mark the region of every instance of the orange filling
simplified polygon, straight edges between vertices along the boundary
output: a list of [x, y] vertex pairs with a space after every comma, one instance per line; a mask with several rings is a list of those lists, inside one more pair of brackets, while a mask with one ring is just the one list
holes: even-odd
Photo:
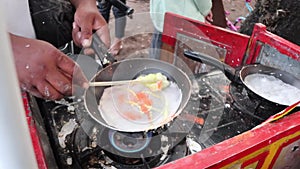
[[157, 86], [158, 90], [161, 90], [163, 86], [162, 80], [161, 80], [157, 82]]
[[137, 92], [139, 93], [135, 93], [133, 100], [130, 101], [134, 102], [139, 107], [140, 111], [148, 116], [148, 118], [151, 118], [150, 110], [152, 105], [152, 102], [146, 93], [142, 92]]
[[141, 116], [131, 112], [125, 112], [124, 115], [127, 119], [134, 120], [136, 120], [141, 119]]

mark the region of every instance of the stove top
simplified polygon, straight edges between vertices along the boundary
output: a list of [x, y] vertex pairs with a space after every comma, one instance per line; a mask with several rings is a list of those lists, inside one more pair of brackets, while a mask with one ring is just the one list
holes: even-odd
[[154, 132], [128, 133], [114, 131], [94, 122], [93, 119], [89, 118], [83, 104], [83, 100], [78, 98], [72, 97], [56, 102], [37, 100], [38, 104], [45, 126], [55, 158], [57, 164], [59, 168], [122, 168], [154, 168], [197, 152], [251, 129], [266, 119], [270, 114], [268, 109], [255, 101], [248, 97], [247, 92], [240, 86], [230, 83], [223, 73], [217, 70], [214, 70], [209, 73], [204, 73], [196, 74], [191, 97], [186, 108], [174, 121], [163, 128]]

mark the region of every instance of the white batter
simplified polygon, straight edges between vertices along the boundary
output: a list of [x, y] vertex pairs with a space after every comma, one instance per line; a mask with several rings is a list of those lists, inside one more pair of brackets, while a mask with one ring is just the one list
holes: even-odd
[[298, 102], [300, 99], [300, 89], [297, 88], [291, 85], [286, 83], [279, 79], [271, 75], [261, 74], [257, 73], [255, 74], [247, 75], [245, 78], [245, 83], [249, 88], [251, 90], [257, 94], [263, 97], [268, 99], [268, 100], [279, 104], [286, 105], [291, 105], [294, 103]]
[[[180, 88], [175, 83], [171, 82], [169, 86], [160, 91], [151, 91], [150, 89], [139, 83], [124, 85], [110, 87], [105, 89], [99, 103], [99, 110], [106, 123], [115, 128], [122, 131], [128, 131], [132, 132], [137, 131], [144, 131], [162, 126], [164, 124], [168, 123], [176, 114], [181, 102], [182, 98], [182, 93]], [[147, 97], [151, 100], [152, 106], [149, 110], [150, 113], [145, 113], [142, 111], [135, 105], [131, 102], [134, 95], [131, 93], [138, 93], [142, 92], [147, 94]]]

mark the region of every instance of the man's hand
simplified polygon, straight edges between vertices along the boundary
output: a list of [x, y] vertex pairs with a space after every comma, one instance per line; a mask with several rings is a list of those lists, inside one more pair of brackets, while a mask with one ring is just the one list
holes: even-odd
[[213, 14], [211, 10], [208, 14], [209, 15], [206, 15], [205, 19], [205, 23], [212, 24], [213, 22]]
[[74, 42], [77, 45], [85, 48], [90, 47], [92, 40], [92, 36], [93, 32], [97, 32], [96, 33], [105, 44], [108, 48], [110, 45], [110, 35], [107, 23], [98, 10], [96, 5], [96, 1], [94, 0], [71, 0], [72, 4], [75, 6], [76, 10], [74, 17], [73, 30], [72, 34]]
[[88, 81], [79, 67], [76, 63], [49, 43], [40, 40], [30, 39], [10, 34], [10, 36], [19, 82], [22, 89], [27, 91], [36, 96], [41, 98], [54, 100], [63, 98], [64, 96], [72, 94], [72, 85], [77, 85], [86, 88], [88, 87]]

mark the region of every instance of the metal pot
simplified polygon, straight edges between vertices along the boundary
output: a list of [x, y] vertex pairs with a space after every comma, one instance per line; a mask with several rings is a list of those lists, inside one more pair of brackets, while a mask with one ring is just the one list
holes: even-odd
[[245, 83], [245, 78], [249, 75], [258, 73], [260, 74], [264, 74], [273, 76], [281, 80], [285, 83], [289, 84], [299, 89], [300, 89], [300, 79], [297, 78], [291, 74], [287, 72], [277, 69], [259, 64], [253, 64], [244, 66], [241, 68], [236, 69], [214, 58], [204, 54], [187, 50], [183, 52], [185, 56], [191, 59], [214, 66], [224, 72], [224, 73], [228, 79], [235, 83], [243, 85], [247, 89], [249, 97], [253, 97], [254, 99], [258, 99], [264, 102], [269, 105], [279, 107], [283, 109], [290, 105], [287, 105], [282, 102], [276, 102], [272, 101], [268, 98], [263, 97], [261, 93], [254, 92], [249, 84]]
[[[134, 79], [143, 74], [155, 73], [160, 72], [167, 77], [169, 81], [172, 81], [176, 83], [181, 91], [182, 97], [179, 107], [176, 112], [176, 113], [166, 118], [167, 120], [162, 123], [152, 123], [146, 130], [153, 130], [163, 126], [167, 124], [179, 115], [185, 107], [190, 97], [191, 93], [191, 82], [187, 74], [175, 66], [171, 64], [159, 60], [142, 58], [134, 58], [120, 61], [109, 65], [100, 71], [93, 77], [91, 81], [104, 81], [125, 80], [129, 80]], [[98, 108], [99, 102], [103, 94], [105, 87], [95, 87], [91, 86], [84, 92], [84, 99], [85, 107], [90, 117], [100, 124], [104, 126], [117, 131], [128, 132], [144, 132], [145, 130], [144, 126], [140, 128], [138, 124], [137, 124], [135, 129], [129, 129], [125, 126], [117, 128], [111, 125], [110, 122], [105, 120], [101, 114]], [[117, 122], [119, 119], [113, 119]]]

